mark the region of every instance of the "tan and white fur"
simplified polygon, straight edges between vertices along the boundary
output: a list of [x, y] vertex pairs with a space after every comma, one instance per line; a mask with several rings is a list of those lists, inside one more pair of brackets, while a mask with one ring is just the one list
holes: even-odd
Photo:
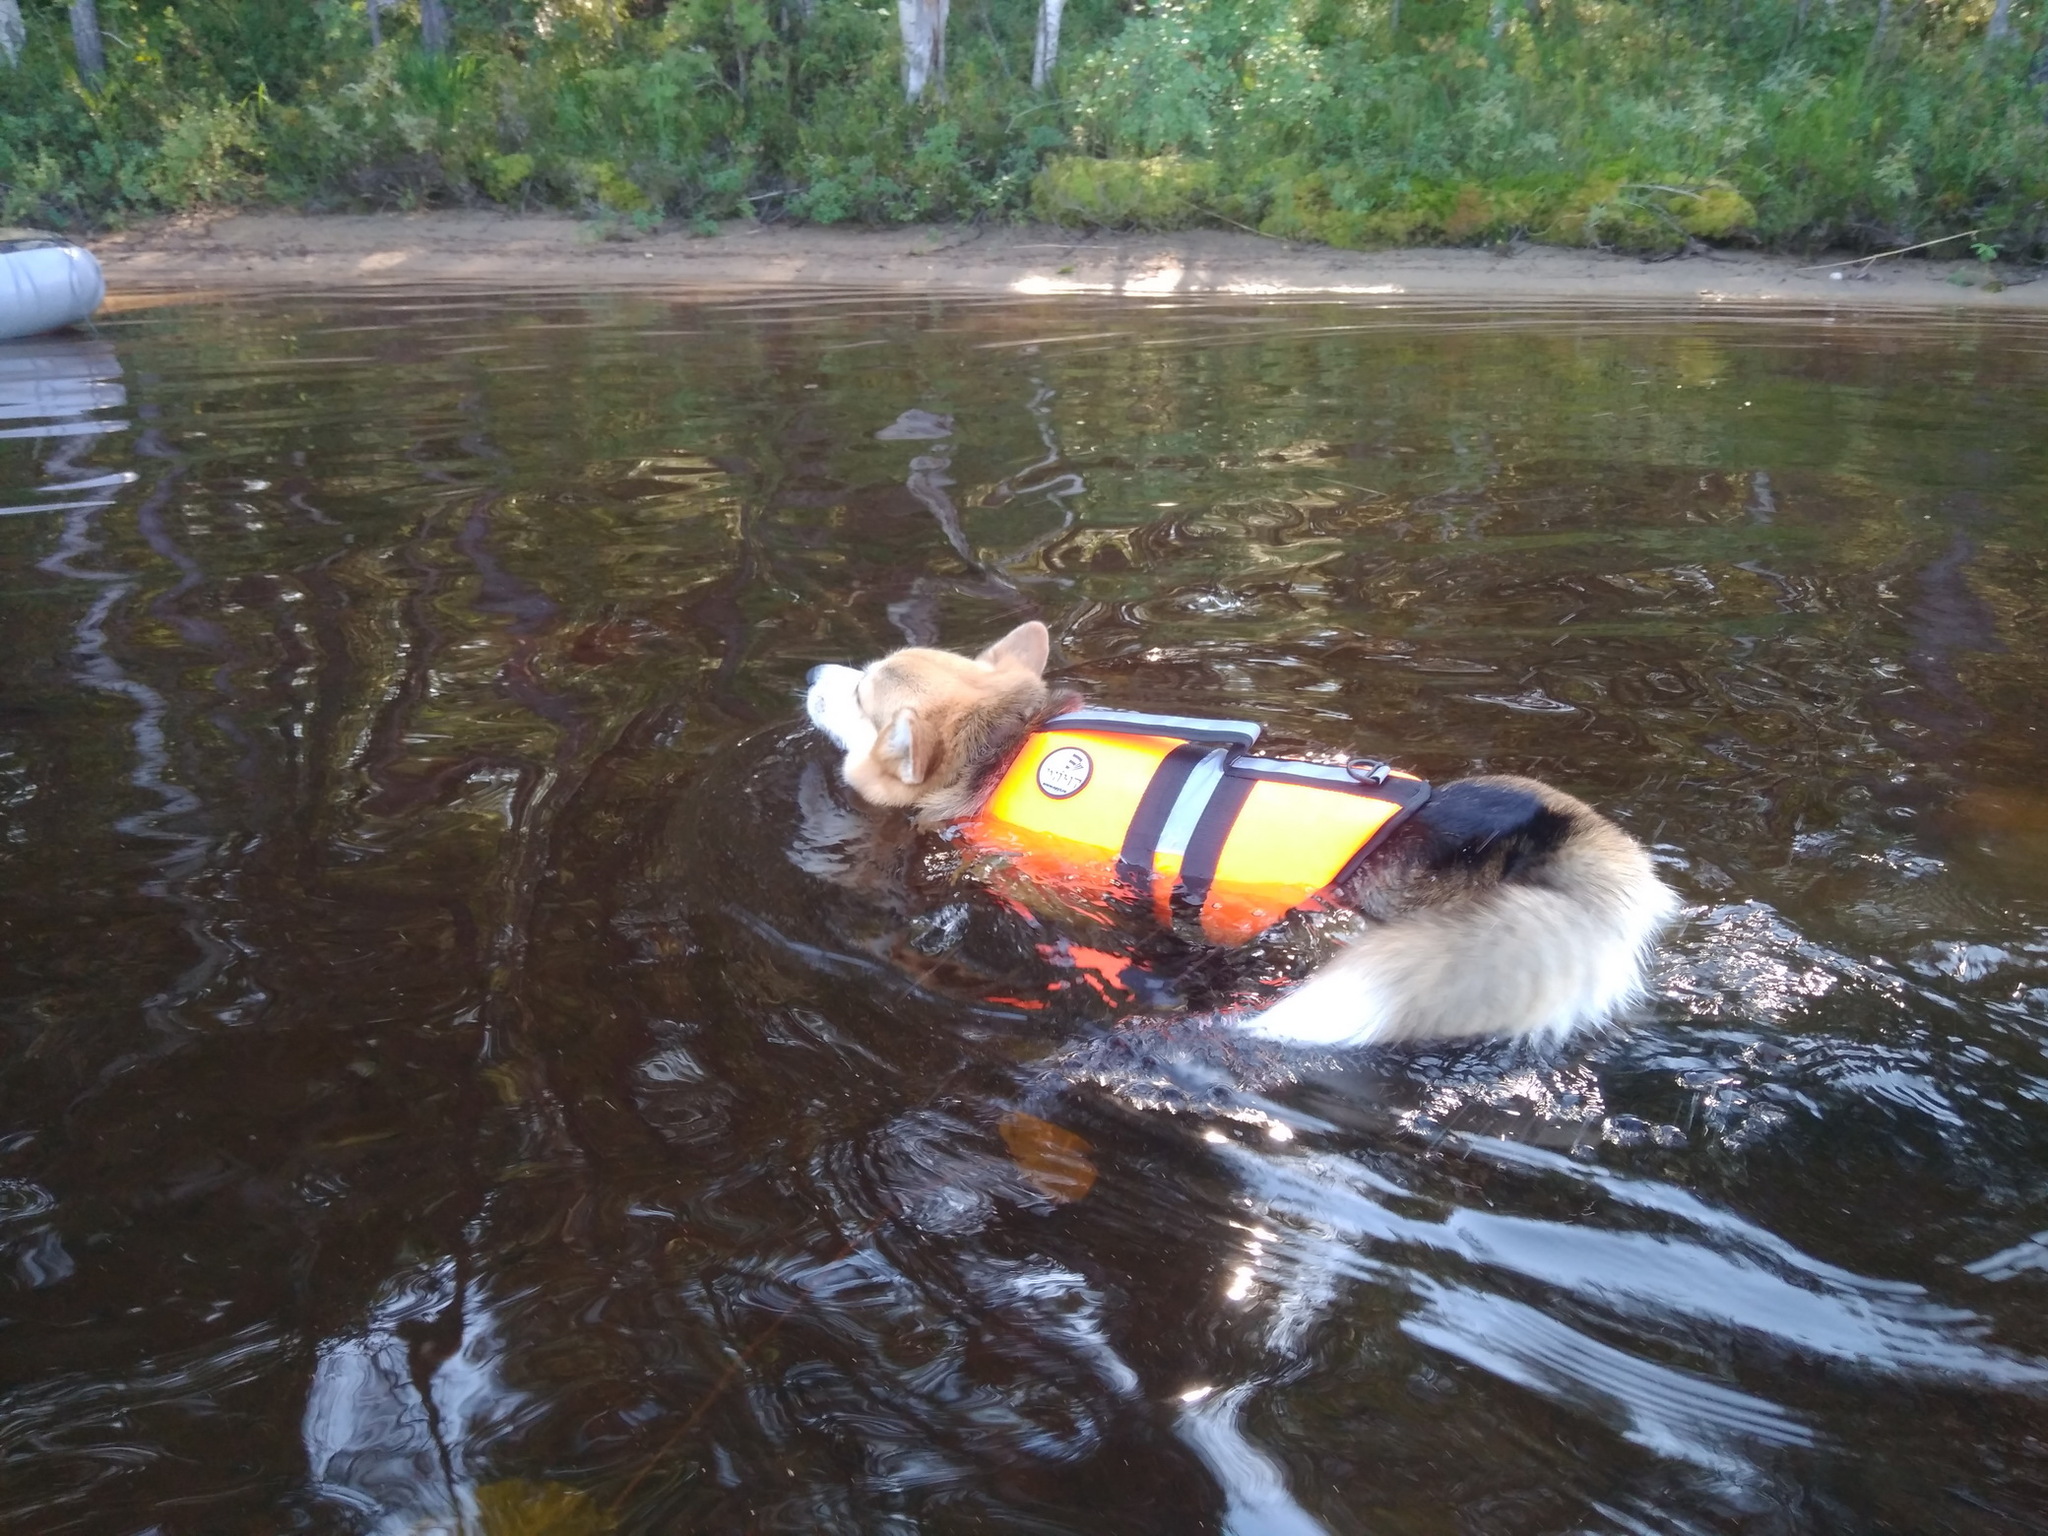
[[[1237, 1025], [1258, 1035], [1325, 1046], [1477, 1035], [1556, 1037], [1608, 1021], [1641, 995], [1645, 963], [1678, 904], [1639, 843], [1583, 802], [1536, 780], [1486, 775], [1446, 784], [1339, 892], [1366, 919], [1360, 935], [1280, 1001]], [[872, 805], [904, 809], [920, 826], [936, 827], [971, 815], [1032, 728], [1072, 700], [1056, 701], [1043, 678], [1051, 644], [1046, 626], [1033, 620], [972, 658], [926, 648], [902, 649], [862, 669], [829, 665], [813, 671], [806, 702], [811, 721], [843, 751], [842, 778]]]

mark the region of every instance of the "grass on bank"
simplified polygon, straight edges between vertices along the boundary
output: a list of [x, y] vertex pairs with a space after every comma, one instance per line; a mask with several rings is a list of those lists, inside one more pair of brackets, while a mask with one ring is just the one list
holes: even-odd
[[282, 204], [318, 209], [468, 204], [577, 210], [621, 223], [761, 217], [840, 223], [1026, 216], [1104, 227], [1234, 226], [1344, 246], [1511, 239], [1655, 251], [1700, 241], [1880, 249], [1972, 229], [2010, 256], [2048, 256], [2048, 55], [2040, 0], [2007, 0], [2005, 39], [1986, 40], [1996, 0], [1068, 0], [1060, 73], [1046, 94], [1029, 88], [1034, 0], [954, 0], [944, 97], [905, 104], [892, 0], [453, 0], [455, 47], [429, 57], [406, 0], [379, 15], [384, 41], [373, 48], [363, 0], [101, 0], [109, 73], [94, 87], [79, 80], [58, 0], [23, 0], [28, 42], [18, 68], [0, 70], [0, 222], [92, 227], [195, 206]]

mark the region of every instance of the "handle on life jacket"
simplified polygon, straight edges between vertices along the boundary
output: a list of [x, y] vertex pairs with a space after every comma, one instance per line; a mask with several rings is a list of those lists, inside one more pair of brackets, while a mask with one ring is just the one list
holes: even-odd
[[1008, 855], [1018, 874], [1088, 903], [1107, 901], [1196, 929], [1213, 943], [1238, 944], [1327, 891], [1429, 797], [1426, 782], [1376, 765], [1363, 777], [1345, 766], [1256, 758], [1245, 753], [1260, 734], [1255, 724], [1088, 709], [1055, 717], [1030, 736], [967, 831], [972, 841]]

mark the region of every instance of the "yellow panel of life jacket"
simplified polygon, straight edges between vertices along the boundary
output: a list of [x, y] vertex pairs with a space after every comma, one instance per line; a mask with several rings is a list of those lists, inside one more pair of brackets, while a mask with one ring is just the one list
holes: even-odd
[[[971, 844], [1004, 855], [1010, 869], [1029, 885], [1085, 908], [1139, 895], [1161, 923], [1171, 923], [1175, 898], [1199, 907], [1202, 935], [1219, 945], [1243, 943], [1290, 911], [1313, 902], [1402, 811], [1427, 796], [1427, 786], [1409, 776], [1383, 794], [1323, 765], [1300, 765], [1240, 757], [1222, 744], [1188, 744], [1183, 736], [1058, 728], [1056, 722], [1027, 741], [965, 833]], [[1213, 813], [1205, 823], [1215, 873], [1204, 887], [1182, 888], [1183, 865], [1202, 846], [1203, 833], [1181, 838], [1182, 846], [1155, 849], [1142, 873], [1118, 864], [1148, 791], [1178, 749], [1184, 754], [1180, 767], [1198, 801], [1190, 814], [1235, 812], [1227, 825]], [[1262, 775], [1261, 770], [1325, 775], [1325, 782], [1303, 782]], [[1188, 757], [1204, 758], [1201, 768], [1188, 776]]]
[[1242, 943], [1330, 887], [1366, 844], [1403, 808], [1400, 801], [1304, 784], [1265, 780], [1255, 781], [1222, 848], [1214, 880], [1202, 909], [1203, 931], [1220, 943]]

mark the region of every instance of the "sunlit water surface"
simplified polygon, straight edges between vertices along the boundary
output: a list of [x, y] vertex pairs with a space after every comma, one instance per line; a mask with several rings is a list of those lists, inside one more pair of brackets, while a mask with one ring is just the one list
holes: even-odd
[[[2048, 1528], [2048, 784], [2041, 767], [2048, 540], [2048, 328], [2009, 320], [1225, 305], [422, 294], [183, 304], [0, 352], [0, 1526], [20, 1532], [1400, 1532], [2039, 1531]], [[915, 640], [977, 645], [1033, 614], [1053, 627], [1058, 675], [1103, 703], [1256, 716], [1277, 747], [1384, 753], [1438, 779], [1481, 768], [1537, 773], [1598, 802], [1651, 844], [1688, 906], [1644, 1011], [1626, 1030], [1544, 1056], [1485, 1046], [1316, 1056], [1248, 1049], [1183, 1009], [1130, 999], [957, 871], [947, 847], [862, 844], [796, 700], [806, 669]]]

